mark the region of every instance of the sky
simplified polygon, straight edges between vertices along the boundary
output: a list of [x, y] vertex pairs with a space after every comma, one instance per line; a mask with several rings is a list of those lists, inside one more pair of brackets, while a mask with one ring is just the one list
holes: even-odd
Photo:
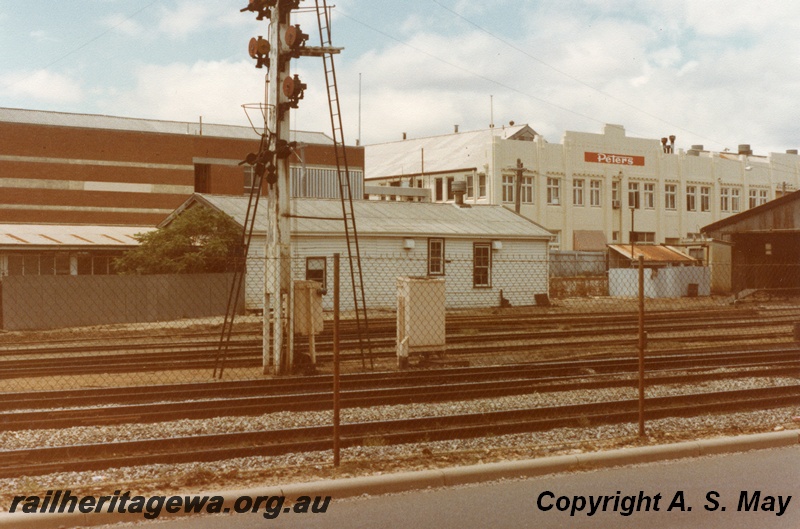
[[[749, 143], [757, 155], [800, 148], [800, 124], [797, 97], [800, 92], [800, 2], [726, 0], [492, 0], [333, 0], [332, 45], [345, 48], [335, 61], [346, 143], [365, 145], [440, 134], [488, 128], [513, 122], [528, 124], [550, 142], [561, 142], [565, 131], [602, 132], [605, 123], [623, 124], [629, 136], [657, 139], [674, 133], [678, 149], [698, 144], [720, 151]], [[0, 0], [0, 106], [5, 107], [183, 121], [245, 125], [264, 121], [254, 104], [264, 100], [266, 70], [256, 68], [246, 49], [251, 37], [268, 34], [268, 24], [241, 10], [249, 0], [75, 0], [46, 3]], [[331, 133], [321, 58], [299, 58], [291, 66], [308, 86], [298, 109], [291, 113], [292, 129]], [[320, 45], [313, 1], [305, 0], [293, 21], [311, 36], [308, 45]]]

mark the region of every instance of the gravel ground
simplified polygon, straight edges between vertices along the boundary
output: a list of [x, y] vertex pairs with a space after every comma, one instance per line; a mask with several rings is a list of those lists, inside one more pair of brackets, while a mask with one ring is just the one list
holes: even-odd
[[[331, 451], [289, 454], [275, 457], [255, 457], [207, 463], [131, 467], [94, 472], [66, 473], [0, 480], [0, 510], [7, 508], [13, 495], [43, 493], [47, 490], [69, 488], [75, 492], [101, 494], [116, 490], [129, 490], [144, 494], [244, 488], [294, 482], [377, 474], [546, 456], [679, 441], [697, 438], [760, 432], [800, 427], [793, 419], [799, 414], [797, 408], [780, 408], [755, 412], [648, 421], [648, 438], [639, 439], [636, 424], [560, 429], [544, 432], [471, 439], [386, 446], [378, 439], [370, 446], [348, 448], [342, 451], [342, 467], [333, 468]], [[229, 417], [206, 420], [186, 420], [155, 424], [137, 424], [95, 427], [80, 427], [58, 430], [3, 432], [0, 436], [0, 445], [5, 449], [114, 441], [290, 427], [331, 423], [331, 414], [327, 412], [283, 412], [254, 417]], [[384, 419], [429, 416], [636, 398], [635, 388], [575, 391], [431, 404], [418, 404], [342, 410], [342, 422], [357, 422]], [[689, 393], [797, 384], [797, 379], [789, 377], [721, 380], [694, 385], [648, 387], [648, 397]]]
[[[0, 432], [0, 446], [7, 450], [82, 444], [90, 444], [222, 433], [255, 431], [326, 425], [332, 423], [332, 411], [318, 412], [277, 412], [258, 416], [222, 417], [200, 420], [181, 420], [150, 424], [130, 424], [53, 429]], [[542, 393], [486, 399], [418, 404], [379, 406], [364, 408], [348, 408], [341, 411], [341, 423], [352, 423], [452, 415], [602, 402], [637, 398], [637, 388], [610, 388], [581, 390], [553, 393]], [[795, 385], [799, 379], [790, 377], [778, 377], [762, 378], [753, 378], [718, 380], [689, 385], [666, 385], [647, 388], [646, 397], [660, 397], [680, 394]]]

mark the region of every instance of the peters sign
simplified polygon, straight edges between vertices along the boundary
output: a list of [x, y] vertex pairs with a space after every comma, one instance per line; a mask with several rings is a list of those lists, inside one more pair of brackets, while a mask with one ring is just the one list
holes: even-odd
[[585, 162], [612, 164], [620, 165], [641, 166], [645, 166], [645, 158], [642, 156], [634, 156], [614, 154], [589, 152], [585, 152]]

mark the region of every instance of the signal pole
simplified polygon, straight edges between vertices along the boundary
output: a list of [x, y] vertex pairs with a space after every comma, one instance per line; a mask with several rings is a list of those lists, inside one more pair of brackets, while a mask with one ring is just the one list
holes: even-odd
[[291, 197], [289, 158], [295, 145], [290, 140], [290, 109], [298, 107], [298, 101], [303, 98], [306, 85], [302, 83], [297, 75], [291, 76], [291, 59], [299, 57], [308, 37], [299, 27], [290, 25], [291, 12], [298, 7], [300, 0], [249, 0], [248, 6], [240, 10], [257, 13], [257, 20], [269, 20], [269, 39], [251, 38], [249, 48], [250, 56], [256, 60], [256, 68], [267, 67], [269, 80], [266, 105], [266, 124], [261, 151], [250, 159], [258, 177], [266, 177], [268, 226], [266, 239], [264, 277], [263, 372], [284, 375], [291, 374], [294, 348], [293, 291], [291, 256], [291, 227], [290, 223]]
[[[265, 321], [264, 356], [267, 361], [263, 366], [266, 373], [271, 363], [275, 375], [289, 374], [291, 370], [293, 343], [291, 255], [291, 234], [287, 215], [290, 211], [290, 190], [289, 167], [287, 161], [277, 158], [276, 163], [277, 183], [268, 185], [268, 229], [266, 245], [264, 317]], [[289, 72], [289, 60], [282, 60], [280, 35], [288, 24], [289, 12], [281, 9], [281, 1], [271, 11], [270, 26], [270, 63], [268, 97], [274, 108], [268, 119], [272, 135], [268, 147], [275, 153], [280, 139], [287, 141], [290, 127], [288, 110], [284, 112], [281, 97], [281, 82]], [[272, 316], [272, 339], [270, 343], [267, 306]], [[270, 344], [272, 348], [272, 358], [270, 359]]]

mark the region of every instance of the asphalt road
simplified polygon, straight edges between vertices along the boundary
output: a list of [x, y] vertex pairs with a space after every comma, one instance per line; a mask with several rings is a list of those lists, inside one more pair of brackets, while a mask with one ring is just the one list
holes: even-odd
[[[297, 528], [372, 528], [453, 529], [490, 528], [501, 529], [538, 528], [681, 528], [800, 528], [800, 445], [787, 448], [755, 451], [586, 472], [569, 473], [522, 480], [505, 481], [450, 488], [417, 491], [381, 496], [332, 500], [326, 513], [282, 514], [269, 520], [260, 514], [237, 514], [156, 521], [123, 526], [136, 529]], [[593, 501], [596, 512], [589, 515]]]

